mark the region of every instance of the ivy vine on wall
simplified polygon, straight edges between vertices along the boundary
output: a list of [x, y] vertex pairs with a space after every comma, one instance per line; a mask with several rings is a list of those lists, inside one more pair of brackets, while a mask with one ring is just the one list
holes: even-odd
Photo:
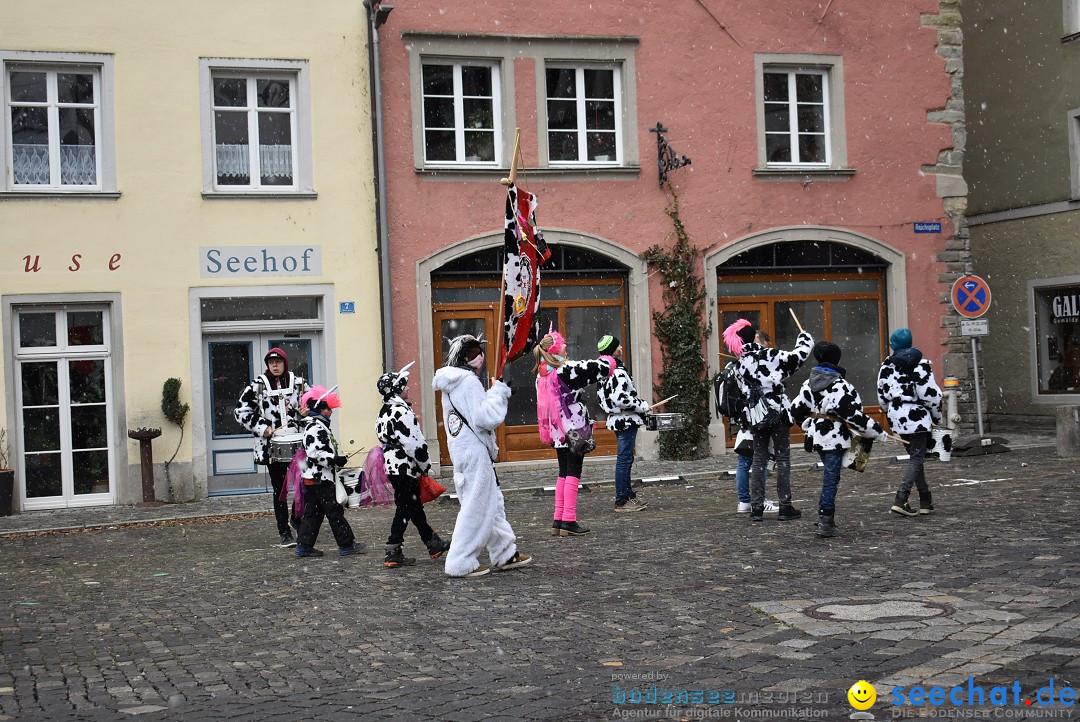
[[684, 460], [704, 458], [709, 455], [708, 432], [710, 417], [708, 399], [709, 386], [703, 345], [711, 329], [711, 322], [706, 322], [704, 278], [698, 273], [701, 266], [701, 253], [691, 240], [679, 215], [679, 196], [669, 183], [672, 200], [665, 212], [672, 219], [674, 241], [669, 249], [656, 243], [642, 254], [642, 258], [659, 273], [662, 283], [663, 310], [653, 311], [653, 331], [661, 345], [663, 368], [659, 375], [658, 398], [664, 398], [678, 393], [678, 398], [668, 403], [663, 411], [686, 414], [686, 422], [683, 430], [662, 432], [659, 437], [661, 459]]

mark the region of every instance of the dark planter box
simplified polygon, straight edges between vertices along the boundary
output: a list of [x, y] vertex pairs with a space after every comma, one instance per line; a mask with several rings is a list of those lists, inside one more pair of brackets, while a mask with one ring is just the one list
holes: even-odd
[[0, 470], [0, 516], [10, 516], [12, 513], [12, 507], [14, 488], [14, 478], [15, 474], [14, 470]]

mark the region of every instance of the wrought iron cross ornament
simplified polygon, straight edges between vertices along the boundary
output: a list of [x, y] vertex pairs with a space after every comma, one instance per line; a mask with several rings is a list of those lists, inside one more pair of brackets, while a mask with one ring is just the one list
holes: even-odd
[[663, 134], [669, 131], [658, 121], [656, 127], [648, 129], [657, 135], [659, 184], [662, 188], [667, 181], [669, 172], [691, 164], [691, 159], [684, 155], [680, 159]]

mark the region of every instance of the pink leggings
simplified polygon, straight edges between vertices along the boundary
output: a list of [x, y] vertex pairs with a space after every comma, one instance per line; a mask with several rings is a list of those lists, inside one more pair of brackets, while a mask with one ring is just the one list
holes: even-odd
[[576, 507], [580, 478], [571, 476], [558, 477], [555, 492], [555, 502], [554, 521], [576, 521]]

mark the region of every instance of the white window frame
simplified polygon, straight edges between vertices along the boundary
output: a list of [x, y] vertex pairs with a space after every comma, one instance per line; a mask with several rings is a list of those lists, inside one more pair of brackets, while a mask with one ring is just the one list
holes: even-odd
[[[117, 400], [114, 394], [113, 379], [112, 321], [110, 304], [84, 304], [12, 305], [11, 310], [12, 347], [14, 351], [13, 377], [15, 396], [15, 426], [18, 430], [13, 444], [16, 457], [15, 467], [20, 481], [19, 490], [23, 510], [30, 510], [106, 505], [114, 504], [118, 494], [117, 484], [120, 478], [118, 467], [116, 429]], [[106, 448], [93, 450], [108, 450], [109, 492], [103, 493], [75, 494], [71, 426], [70, 377], [66, 366], [58, 375], [61, 475], [61, 496], [27, 498], [26, 493], [26, 480], [22, 420], [23, 401], [21, 383], [21, 371], [23, 363], [46, 362], [64, 364], [78, 360], [100, 360], [104, 362], [106, 425]], [[49, 347], [20, 347], [20, 313], [53, 313], [56, 326], [57, 344]], [[67, 313], [94, 310], [102, 313], [103, 344], [72, 346], [67, 343]]]
[[[200, 87], [202, 116], [203, 197], [314, 196], [312, 165], [312, 130], [310, 94], [310, 74], [308, 62], [304, 60], [267, 60], [224, 58], [200, 58]], [[213, 82], [215, 77], [242, 78], [248, 80], [248, 123], [250, 183], [246, 185], [221, 185], [217, 184]], [[257, 143], [259, 112], [290, 112], [293, 184], [289, 186], [279, 185], [262, 185], [259, 174]], [[256, 78], [288, 79], [290, 84], [290, 107], [288, 111], [278, 109], [258, 108], [254, 87]], [[228, 110], [237, 111], [239, 106], [232, 106]]]
[[[576, 178], [591, 180], [634, 179], [640, 177], [641, 167], [637, 128], [636, 53], [640, 41], [637, 37], [557, 36], [520, 36], [474, 33], [464, 35], [441, 32], [406, 31], [401, 34], [409, 57], [410, 116], [391, 120], [400, 123], [412, 122], [414, 171], [434, 179], [460, 181], [496, 179], [506, 175], [511, 159], [515, 126], [534, 124], [535, 130], [522, 129], [522, 154], [525, 159], [538, 158], [529, 162], [529, 178], [536, 181]], [[500, 154], [496, 164], [429, 164], [425, 160], [422, 78], [422, 62], [442, 60], [469, 63], [478, 59], [499, 64], [500, 72]], [[616, 122], [621, 141], [618, 161], [614, 163], [551, 163], [548, 156], [545, 70], [548, 64], [616, 66], [620, 68], [621, 115]], [[530, 63], [518, 61], [531, 61], [533, 78], [530, 82], [533, 94], [522, 113], [518, 114], [515, 71], [528, 67]]]
[[[847, 167], [847, 152], [844, 101], [843, 57], [834, 55], [785, 54], [756, 53], [755, 58], [755, 87], [758, 149], [758, 165], [754, 175], [790, 174], [802, 177], [809, 173], [850, 175], [853, 171]], [[794, 83], [790, 81], [791, 74], [822, 74], [823, 80], [826, 161], [810, 163], [800, 162], [769, 162], [767, 156], [765, 120], [764, 78], [765, 73], [785, 73], [789, 75], [789, 108], [794, 108]], [[792, 109], [789, 115], [793, 158], [797, 157], [797, 117]]]
[[[764, 69], [763, 75], [781, 75], [786, 77], [787, 95], [786, 103], [789, 121], [787, 133], [792, 160], [784, 162], [766, 160], [768, 167], [828, 168], [831, 160], [831, 121], [829, 107], [830, 90], [828, 72], [817, 69], [800, 69], [768, 67]], [[816, 76], [821, 78], [823, 119], [824, 129], [823, 134], [825, 161], [805, 161], [800, 158], [799, 135], [799, 102], [796, 94], [797, 76]], [[769, 135], [779, 135], [766, 129], [766, 147]], [[803, 105], [809, 104], [803, 101]]]
[[[15, 51], [0, 51], [3, 118], [2, 146], [0, 150], [0, 164], [5, 169], [2, 194], [7, 197], [29, 196], [116, 196], [114, 74], [112, 55], [102, 54]], [[18, 105], [36, 105], [48, 108], [49, 122], [50, 184], [14, 184], [14, 163], [11, 157], [12, 145], [10, 75], [11, 71], [47, 73], [47, 101], [43, 103], [22, 103]], [[59, 103], [57, 98], [56, 73], [90, 73], [94, 78], [95, 157], [97, 183], [93, 185], [64, 185], [60, 183]], [[83, 105], [70, 106], [64, 103], [64, 107], [92, 107]]]
[[[622, 164], [623, 154], [623, 129], [622, 70], [619, 64], [551, 62], [545, 64], [543, 92], [545, 101], [541, 109], [545, 130], [545, 142], [550, 143], [548, 133], [552, 132], [549, 123], [547, 101], [551, 100], [547, 95], [546, 72], [550, 69], [573, 69], [575, 73], [575, 96], [577, 115], [579, 125], [577, 129], [578, 141], [578, 160], [556, 160], [551, 158], [549, 145], [549, 163], [552, 167], [567, 166], [618, 166]], [[584, 121], [586, 114], [586, 104], [584, 74], [585, 70], [607, 70], [613, 73], [615, 128], [615, 158], [607, 161], [588, 160], [587, 131]], [[557, 128], [554, 132], [565, 132]]]
[[[427, 160], [426, 133], [428, 129], [421, 109], [423, 148], [425, 166], [454, 166], [497, 167], [503, 153], [502, 134], [503, 136], [501, 85], [502, 81], [500, 63], [487, 60], [476, 60], [461, 58], [422, 57], [421, 62], [421, 104], [428, 96], [423, 92], [422, 81], [423, 67], [429, 65], [448, 65], [452, 67], [453, 82], [454, 123], [455, 141], [455, 160]], [[494, 161], [468, 161], [465, 152], [465, 134], [464, 99], [462, 77], [462, 66], [487, 67], [491, 72], [492, 102], [494, 137]]]
[[1037, 295], [1061, 287], [1080, 287], [1080, 275], [1062, 277], [1033, 279], [1027, 281], [1029, 353], [1030, 364], [1029, 369], [1029, 387], [1032, 403], [1042, 405], [1076, 405], [1080, 394], [1064, 392], [1060, 393], [1042, 392], [1039, 376], [1040, 363], [1049, 363], [1048, 351], [1038, 335], [1046, 333], [1045, 326], [1039, 323], [1039, 312]]
[[1067, 122], [1069, 146], [1071, 193], [1071, 199], [1076, 200], [1080, 199], [1080, 109], [1072, 109], [1067, 114]]
[[1080, 0], [1063, 0], [1063, 12], [1064, 30], [1063, 37], [1068, 38], [1080, 34]]

